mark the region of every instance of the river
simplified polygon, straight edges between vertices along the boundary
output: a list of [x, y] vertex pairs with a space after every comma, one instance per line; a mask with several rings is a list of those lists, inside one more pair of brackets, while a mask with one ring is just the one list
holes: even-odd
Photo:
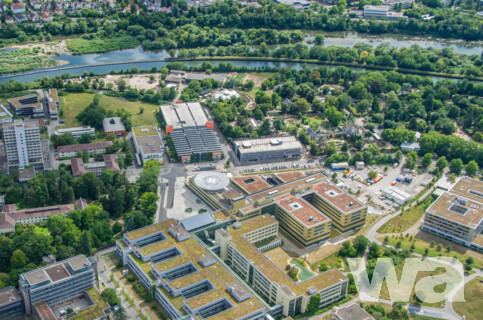
[[[92, 72], [100, 74], [129, 69], [133, 67], [140, 69], [150, 69], [154, 66], [160, 68], [168, 64], [163, 60], [170, 56], [165, 50], [159, 51], [147, 51], [140, 47], [132, 49], [121, 50], [100, 54], [73, 55], [67, 54], [52, 57], [53, 60], [59, 61], [60, 65], [56, 67], [29, 71], [23, 74], [9, 75], [4, 75], [0, 80], [2, 82], [12, 79], [22, 82], [33, 81], [45, 77], [52, 77], [66, 73], [78, 76], [86, 72]], [[398, 48], [410, 46], [415, 44], [425, 47], [441, 48], [450, 47], [455, 52], [466, 54], [482, 54], [483, 42], [469, 42], [461, 40], [455, 40], [413, 37], [394, 34], [374, 35], [360, 34], [353, 32], [324, 32], [325, 38], [325, 46], [333, 45], [337, 46], [350, 47], [357, 43], [368, 43], [374, 46], [384, 43], [388, 43], [392, 46]], [[232, 64], [236, 66], [246, 66], [250, 68], [276, 67], [292, 68], [301, 69], [303, 64], [297, 63], [242, 61], [233, 61]], [[308, 30], [301, 31], [307, 35], [306, 40], [310, 40], [319, 32]], [[201, 64], [201, 60], [196, 62], [184, 62], [189, 66]], [[270, 50], [276, 49], [279, 45], [270, 45]], [[307, 65], [315, 69], [320, 65]], [[220, 62], [209, 62], [215, 64]]]

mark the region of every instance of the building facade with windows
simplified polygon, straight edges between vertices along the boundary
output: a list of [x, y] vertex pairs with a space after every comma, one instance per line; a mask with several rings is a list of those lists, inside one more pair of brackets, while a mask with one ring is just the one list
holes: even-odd
[[164, 163], [164, 144], [160, 135], [158, 128], [155, 126], [143, 126], [139, 127], [132, 127], [133, 140], [136, 152], [136, 157], [140, 164], [145, 162], [150, 159], [156, 159], [159, 163]]
[[296, 138], [292, 136], [286, 137], [267, 138], [253, 139], [237, 140], [233, 142], [233, 150], [241, 162], [272, 162], [284, 160], [292, 160], [299, 159], [303, 153], [303, 146]]
[[264, 320], [267, 309], [263, 303], [240, 281], [211, 253], [191, 235], [186, 230], [183, 226], [173, 219], [165, 221], [132, 231], [124, 234], [123, 239], [116, 241], [116, 250], [123, 263], [133, 273], [150, 292], [154, 292], [154, 297], [160, 304], [171, 319], [203, 318], [209, 318], [213, 320]]
[[89, 126], [85, 126], [81, 127], [61, 128], [55, 130], [55, 134], [57, 135], [61, 135], [65, 133], [71, 133], [75, 140], [77, 140], [84, 134], [88, 134], [93, 137], [95, 137], [95, 129]]
[[41, 97], [39, 93], [30, 94], [25, 96], [14, 98], [7, 100], [10, 109], [18, 116], [33, 116], [34, 118], [39, 117], [43, 117], [45, 116]]
[[39, 125], [37, 120], [25, 120], [17, 119], [10, 123], [4, 124], [3, 129], [3, 139], [8, 168], [23, 168], [27, 166], [33, 166], [37, 168], [43, 168], [43, 163], [42, 142], [41, 142]]
[[247, 283], [272, 306], [276, 305], [280, 307], [281, 314], [292, 317], [306, 312], [311, 296], [320, 294], [320, 309], [345, 297], [347, 293], [348, 278], [336, 269], [332, 269], [303, 281], [294, 281], [288, 275], [269, 260], [256, 246], [260, 243], [277, 235], [278, 231], [278, 222], [269, 215], [263, 215], [233, 225], [226, 229], [220, 228], [215, 231], [215, 243], [220, 249], [220, 258], [224, 261]]
[[422, 227], [422, 230], [430, 232], [446, 239], [457, 243], [478, 251], [483, 252], [483, 236], [481, 235], [483, 231], [483, 182], [469, 177], [462, 177], [448, 192], [444, 192], [426, 211]]
[[84, 295], [85, 291], [94, 286], [95, 286], [95, 272], [91, 263], [85, 256], [79, 255], [54, 264], [19, 275], [19, 289], [23, 299], [25, 311], [27, 315], [35, 313], [36, 305], [44, 303], [51, 307], [61, 303], [78, 297]]
[[24, 320], [24, 308], [22, 299], [17, 290], [14, 287], [10, 286], [0, 290], [0, 316], [2, 320]]
[[60, 158], [67, 158], [76, 157], [78, 152], [86, 151], [91, 155], [102, 154], [106, 153], [106, 148], [113, 145], [113, 141], [102, 141], [100, 142], [95, 142], [91, 143], [79, 144], [60, 146], [57, 148]]

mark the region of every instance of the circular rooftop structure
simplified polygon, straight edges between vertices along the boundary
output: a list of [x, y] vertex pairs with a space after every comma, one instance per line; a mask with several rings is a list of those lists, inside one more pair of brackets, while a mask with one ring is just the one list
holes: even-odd
[[228, 177], [222, 173], [214, 172], [205, 172], [198, 174], [195, 178], [195, 182], [197, 186], [208, 192], [219, 192], [224, 190], [228, 186], [230, 182]]

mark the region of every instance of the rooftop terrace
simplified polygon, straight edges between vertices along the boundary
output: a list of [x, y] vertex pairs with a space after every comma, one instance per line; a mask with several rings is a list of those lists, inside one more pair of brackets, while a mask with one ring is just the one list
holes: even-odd
[[136, 137], [149, 136], [158, 135], [158, 131], [156, 126], [141, 126], [139, 127], [133, 127], [132, 130], [135, 136]]
[[286, 172], [276, 173], [275, 176], [281, 181], [285, 183], [298, 179], [299, 179], [305, 176], [305, 173], [302, 171], [294, 171], [292, 172]]
[[483, 208], [482, 204], [471, 200], [463, 199], [458, 195], [449, 192], [445, 192], [431, 205], [427, 212], [446, 218], [461, 224], [466, 225], [475, 229], [483, 218]]
[[454, 194], [458, 195], [477, 202], [483, 203], [483, 182], [472, 178], [467, 177], [463, 177], [451, 188], [450, 192]]
[[335, 268], [301, 282], [295, 282], [283, 271], [274, 264], [262, 253], [246, 240], [243, 235], [249, 232], [277, 222], [269, 215], [264, 215], [242, 222], [239, 229], [230, 228], [228, 232], [232, 235], [232, 242], [240, 253], [248, 259], [252, 261], [255, 266], [270, 280], [279, 284], [279, 286], [285, 285], [293, 291], [297, 295], [306, 293], [308, 289], [313, 286], [319, 291], [347, 279], [347, 278]]

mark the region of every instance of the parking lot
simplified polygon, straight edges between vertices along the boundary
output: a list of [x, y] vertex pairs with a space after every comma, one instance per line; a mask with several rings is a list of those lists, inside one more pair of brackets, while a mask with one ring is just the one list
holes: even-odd
[[[339, 171], [327, 170], [332, 173], [337, 172], [338, 185], [356, 195], [360, 200], [365, 202], [370, 200], [374, 206], [381, 210], [385, 214], [393, 211], [398, 206], [393, 204], [390, 200], [383, 198], [382, 191], [391, 186], [395, 187], [408, 193], [413, 197], [423, 190], [426, 184], [430, 183], [432, 179], [432, 175], [428, 173], [419, 174], [415, 173], [408, 173], [403, 167], [403, 163], [396, 167], [390, 167], [385, 173], [384, 166], [370, 166], [360, 170], [356, 170], [347, 177], [343, 175], [344, 171]], [[375, 170], [378, 175], [382, 177], [380, 181], [371, 185], [367, 182], [369, 171]], [[404, 182], [404, 177], [412, 177], [412, 182], [408, 184]], [[399, 178], [400, 182], [395, 181]], [[394, 182], [397, 182], [394, 186]]]

